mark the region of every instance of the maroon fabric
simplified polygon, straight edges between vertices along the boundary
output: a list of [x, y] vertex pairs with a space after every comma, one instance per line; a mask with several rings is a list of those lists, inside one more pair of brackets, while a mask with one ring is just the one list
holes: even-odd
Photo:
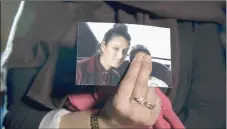
[[102, 86], [100, 85], [107, 86], [117, 86], [117, 85], [120, 80], [120, 76], [117, 71], [116, 71], [113, 69], [108, 70], [108, 71], [104, 69], [101, 63], [100, 62], [100, 58], [98, 54], [97, 54], [90, 57], [87, 59], [85, 59], [77, 61], [77, 65], [76, 80], [76, 84], [79, 85], [91, 85]]

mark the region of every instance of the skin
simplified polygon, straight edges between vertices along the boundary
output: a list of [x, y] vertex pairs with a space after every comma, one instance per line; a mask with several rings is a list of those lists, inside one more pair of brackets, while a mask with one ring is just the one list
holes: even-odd
[[[135, 55], [139, 54], [143, 54], [146, 55], [148, 53], [143, 52], [139, 52]], [[151, 79], [151, 75], [148, 82], [148, 86], [152, 84], [150, 84]]]
[[143, 52], [139, 52], [136, 54], [134, 55], [140, 54], [144, 54], [145, 55], [147, 53]]
[[[149, 75], [152, 71], [151, 58], [150, 56], [142, 54], [137, 54], [130, 64], [129, 69], [124, 77], [121, 82], [114, 96], [110, 97], [104, 107], [101, 111], [99, 117], [99, 124], [100, 128], [143, 128], [154, 125], [154, 124], [158, 117], [161, 110], [161, 102], [159, 97], [155, 91], [155, 88], [149, 87], [148, 86]], [[82, 111], [70, 113], [62, 116], [60, 123], [60, 128], [90, 128], [90, 117], [92, 112], [88, 110], [86, 111]], [[147, 102], [151, 103], [157, 105], [153, 110], [149, 109], [144, 105], [140, 105], [133, 99], [130, 97], [145, 97]]]
[[110, 42], [107, 43], [103, 42], [101, 43], [101, 47], [102, 53], [100, 57], [100, 61], [103, 66], [106, 70], [108, 70], [112, 68], [117, 68], [122, 64], [126, 57], [129, 47], [129, 43], [124, 37], [120, 36], [116, 36], [111, 39]]

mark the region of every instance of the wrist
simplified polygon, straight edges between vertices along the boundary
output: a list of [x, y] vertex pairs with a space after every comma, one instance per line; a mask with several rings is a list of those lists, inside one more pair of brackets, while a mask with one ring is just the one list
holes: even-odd
[[123, 128], [117, 121], [106, 116], [106, 114], [101, 110], [99, 114], [99, 120], [100, 128]]
[[99, 120], [100, 129], [101, 128], [123, 128], [121, 126], [112, 121], [108, 120], [107, 120], [104, 118], [100, 117]]
[[122, 123], [121, 119], [120, 121], [117, 119], [113, 119], [107, 116], [106, 113], [105, 113], [101, 111], [100, 110], [99, 116], [99, 120], [100, 128], [120, 128], [118, 129], [123, 128], [142, 128], [140, 129], [144, 128], [148, 128], [142, 125], [136, 124], [132, 124], [132, 122], [128, 121], [126, 122], [125, 120], [122, 124], [121, 121]]

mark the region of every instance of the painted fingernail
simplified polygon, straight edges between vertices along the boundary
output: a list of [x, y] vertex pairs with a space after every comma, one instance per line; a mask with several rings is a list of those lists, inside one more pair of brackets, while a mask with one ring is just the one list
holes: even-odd
[[143, 58], [143, 61], [149, 63], [151, 63], [151, 57], [149, 55], [145, 55]]

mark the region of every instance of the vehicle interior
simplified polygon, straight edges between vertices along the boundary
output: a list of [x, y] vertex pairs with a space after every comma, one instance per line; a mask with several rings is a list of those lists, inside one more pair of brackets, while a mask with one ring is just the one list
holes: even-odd
[[[203, 19], [199, 16], [195, 16], [187, 13], [194, 10], [190, 6], [186, 7], [186, 12], [181, 14], [189, 15], [189, 17], [185, 18], [181, 16], [178, 11], [169, 12], [165, 10], [161, 12], [158, 7], [154, 7], [154, 10], [149, 10], [150, 6], [141, 5], [137, 3], [123, 2], [120, 4], [126, 4], [126, 7], [131, 6], [137, 11], [142, 9], [143, 14], [149, 13], [151, 16], [153, 12], [164, 17], [178, 19], [178, 27], [185, 28], [189, 30], [180, 36], [184, 37], [180, 40], [185, 42], [184, 47], [181, 51], [186, 53], [190, 51], [197, 52], [198, 55], [194, 54], [185, 54], [185, 57], [180, 57], [186, 61], [180, 63], [186, 65], [178, 67], [182, 70], [179, 75], [174, 77], [175, 80], [178, 76], [180, 79], [178, 83], [174, 80], [174, 84], [180, 84], [182, 88], [174, 92], [180, 92], [180, 90], [185, 88], [185, 91], [178, 94], [183, 96], [181, 100], [176, 100], [173, 104], [179, 104], [179, 108], [178, 106], [174, 107], [179, 114], [184, 111], [187, 112], [178, 116], [183, 118], [189, 114], [191, 110], [186, 109], [185, 105], [182, 109], [180, 102], [182, 101], [191, 100], [190, 98], [203, 101], [206, 95], [209, 96], [208, 93], [203, 96], [204, 98], [195, 98], [202, 94], [195, 92], [198, 91], [202, 91], [202, 85], [212, 80], [208, 80], [196, 74], [201, 68], [203, 73], [207, 72], [202, 68], [206, 68], [199, 63], [210, 58], [214, 59], [211, 57], [206, 57], [206, 53], [202, 53], [202, 47], [204, 44], [190, 48], [190, 45], [194, 43], [190, 40], [198, 35], [195, 35], [187, 37], [186, 35], [190, 32], [194, 32], [205, 39], [210, 39], [202, 34], [202, 31], [197, 31], [192, 27], [200, 27], [205, 30], [210, 27], [201, 27], [204, 21], [209, 25], [218, 23], [218, 30], [215, 28], [209, 29], [215, 31], [209, 34], [214, 35], [217, 33], [221, 36], [221, 41], [219, 41], [220, 36], [213, 41], [217, 41], [221, 42], [221, 47], [216, 49], [222, 51], [222, 57], [218, 56], [214, 57], [222, 60], [223, 58], [224, 62], [219, 61], [217, 66], [221, 67], [220, 72], [223, 72], [222, 63], [224, 63], [226, 68], [226, 23], [221, 24], [220, 16], [223, 12], [226, 17], [226, 1], [213, 2], [218, 5], [218, 12], [210, 17], [207, 17]], [[61, 84], [61, 79], [65, 74], [66, 81], [70, 83], [74, 81], [76, 65], [76, 60], [84, 59], [93, 55], [97, 50], [99, 45], [98, 41], [86, 23], [79, 23], [81, 24], [78, 29], [81, 30], [76, 37], [80, 40], [74, 41], [79, 44], [72, 47], [68, 47], [69, 45], [62, 46], [58, 51], [56, 65], [56, 72], [53, 78], [54, 78], [55, 82]], [[5, 129], [2, 125], [4, 115], [10, 110], [17, 107], [13, 105], [21, 104], [21, 97], [26, 93], [19, 90], [28, 87], [27, 85], [31, 83], [42, 69], [47, 60], [48, 59], [44, 58], [40, 62], [36, 62], [27, 68], [23, 66], [17, 66], [20, 68], [13, 68], [8, 71], [7, 78], [1, 75], [0, 98], [0, 129]], [[12, 22], [16, 20], [15, 16], [19, 9], [20, 2], [14, 1], [1, 1], [1, 61], [4, 52], [7, 53], [7, 43], [10, 39], [9, 36], [11, 31], [13, 31]], [[32, 48], [33, 54], [31, 57], [39, 56], [37, 57], [48, 57], [50, 53], [51, 49], [48, 48], [47, 43], [44, 41], [39, 43], [36, 47]], [[163, 72], [172, 70], [172, 67], [167, 64], [161, 64], [153, 61], [153, 65], [163, 70]], [[128, 67], [130, 61], [126, 60], [117, 71], [123, 76], [125, 72], [124, 70]], [[216, 93], [212, 94], [218, 96], [211, 99], [223, 103], [223, 95], [222, 92], [225, 92], [223, 86], [217, 90], [222, 94], [221, 98]], [[27, 21], [31, 21], [34, 20], [35, 15], [32, 14], [33, 6], [29, 7], [30, 13], [29, 11], [25, 12], [28, 17]], [[23, 33], [19, 37], [26, 37], [26, 35], [32, 35], [31, 31], [27, 34], [28, 27], [26, 28], [27, 23], [25, 22], [22, 24], [26, 27], [22, 28]], [[223, 77], [220, 73], [220, 79], [218, 78], [210, 84], [221, 82], [223, 82]], [[204, 14], [211, 13], [202, 10], [210, 10], [198, 7]], [[14, 51], [20, 54], [19, 50], [24, 48], [17, 47]], [[41, 50], [45, 51], [39, 55], [35, 53]], [[194, 82], [202, 78], [203, 82], [196, 83]], [[199, 106], [204, 107], [210, 106], [209, 104], [205, 105], [203, 103]], [[165, 89], [161, 89], [167, 94], [171, 92]], [[110, 16], [101, 12], [103, 17], [108, 17]], [[133, 11], [128, 11], [127, 14], [133, 14]], [[180, 24], [184, 22], [191, 24], [189, 25]], [[33, 41], [33, 37], [25, 41]], [[195, 86], [201, 86], [197, 90], [195, 90]], [[191, 94], [186, 95], [188, 91], [192, 91]], [[118, 15], [112, 16], [117, 20]], [[213, 46], [207, 43], [207, 47], [211, 47]], [[7, 87], [3, 82], [3, 80], [7, 82]], [[26, 61], [30, 59], [21, 59], [22, 61]], [[84, 44], [80, 42], [85, 42], [90, 44]], [[17, 85], [18, 87], [14, 88], [13, 85]], [[222, 124], [220, 128], [225, 128]], [[16, 84], [20, 83], [21, 87]], [[193, 85], [194, 87], [186, 88]], [[194, 120], [190, 119], [189, 123]], [[165, 3], [163, 7], [167, 7]], [[209, 53], [213, 53], [211, 49]], [[194, 11], [201, 12], [195, 9]], [[167, 15], [172, 14], [172, 17]], [[201, 49], [200, 55], [198, 53]], [[185, 80], [189, 78], [192, 80]], [[168, 6], [174, 8], [174, 6]], [[145, 24], [147, 23], [143, 22], [141, 23]], [[24, 51], [30, 51], [29, 49]], [[39, 105], [36, 105], [39, 109]], [[195, 109], [194, 105], [192, 108]], [[205, 3], [201, 5], [206, 5]], [[39, 65], [39, 67], [35, 66]], [[1, 73], [5, 71], [1, 71]]]

